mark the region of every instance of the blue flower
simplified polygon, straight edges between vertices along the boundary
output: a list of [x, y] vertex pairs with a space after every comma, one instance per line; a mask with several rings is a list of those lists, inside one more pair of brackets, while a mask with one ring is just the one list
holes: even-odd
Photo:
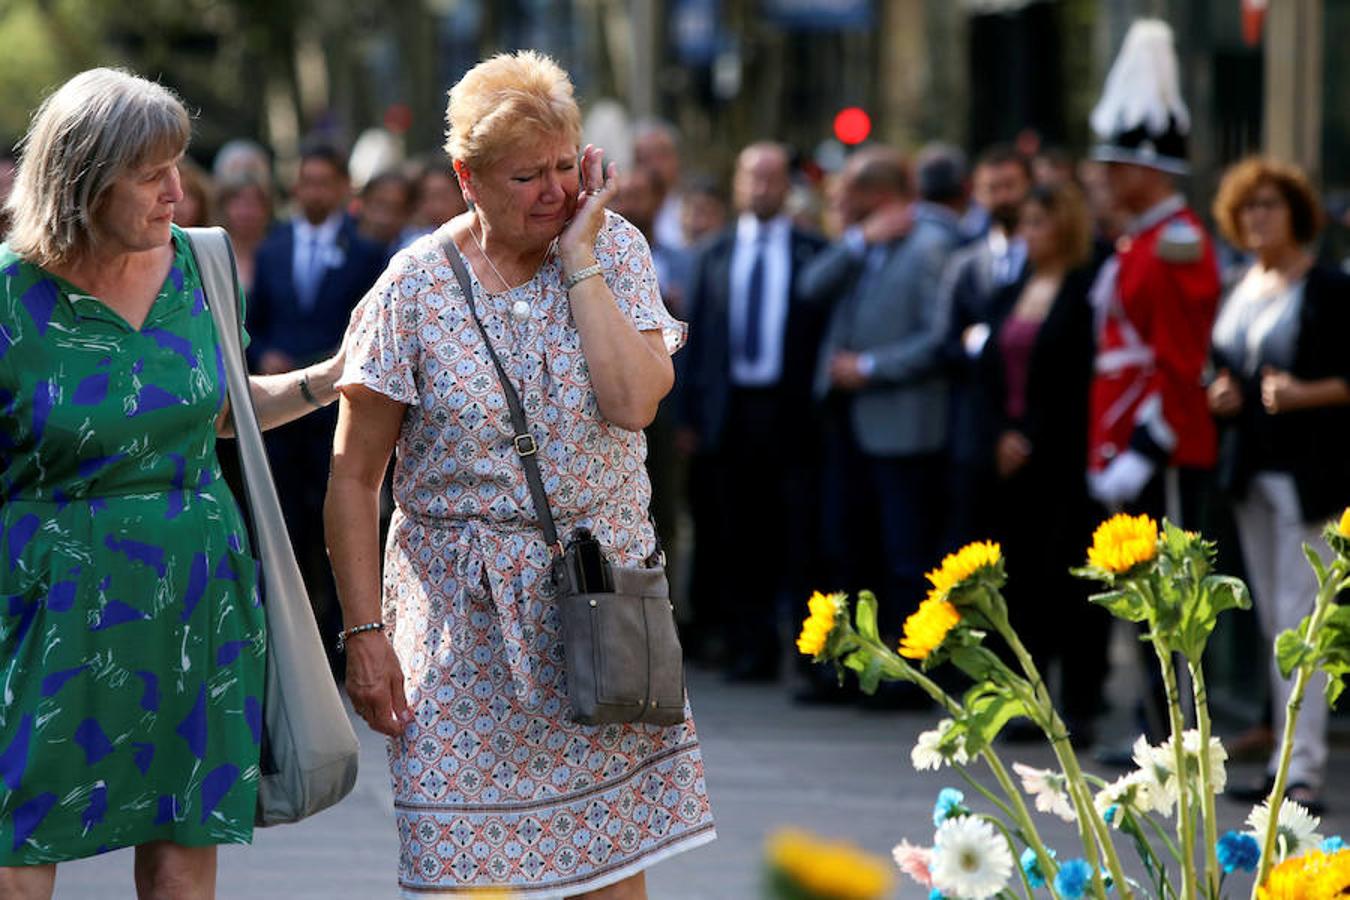
[[[1045, 886], [1046, 878], [1034, 848], [1028, 847], [1022, 853], [1020, 857], [1020, 864], [1027, 878], [1028, 882], [1033, 889], [1038, 889]], [[1056, 857], [1055, 851], [1047, 848], [1047, 853], [1052, 860]]]
[[939, 793], [933, 813], [933, 819], [934, 827], [938, 827], [949, 818], [954, 818], [968, 813], [968, 809], [964, 805], [964, 795], [961, 791], [951, 788], [943, 788]]
[[947, 899], [938, 888], [933, 888], [930, 892], [928, 900], [947, 900]]
[[1261, 849], [1255, 837], [1249, 833], [1234, 831], [1229, 831], [1218, 840], [1216, 847], [1216, 856], [1225, 873], [1230, 874], [1238, 870], [1249, 872], [1255, 871], [1260, 858]]
[[1076, 900], [1083, 897], [1092, 878], [1093, 870], [1085, 859], [1074, 859], [1066, 862], [1061, 866], [1055, 878], [1055, 889], [1064, 900]]
[[1116, 817], [1119, 812], [1119, 804], [1113, 804], [1103, 811], [1103, 820], [1109, 825], [1113, 825]]
[[1322, 843], [1320, 848], [1324, 853], [1333, 854], [1345, 849], [1346, 844], [1341, 836], [1333, 836], [1325, 839]]

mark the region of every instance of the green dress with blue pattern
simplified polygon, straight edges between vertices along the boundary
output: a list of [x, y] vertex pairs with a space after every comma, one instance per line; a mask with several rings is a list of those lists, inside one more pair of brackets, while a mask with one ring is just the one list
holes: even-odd
[[250, 842], [259, 773], [265, 633], [257, 570], [240, 512], [217, 463], [215, 423], [226, 396], [223, 361], [194, 260], [184, 234], [175, 227], [173, 267], [139, 331], [97, 299], [0, 247], [0, 697], [0, 866], [58, 862], [159, 839], [190, 846]]

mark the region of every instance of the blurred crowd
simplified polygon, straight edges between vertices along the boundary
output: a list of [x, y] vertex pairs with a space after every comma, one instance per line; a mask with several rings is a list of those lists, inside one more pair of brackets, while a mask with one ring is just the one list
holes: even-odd
[[[1031, 142], [985, 147], [971, 161], [959, 147], [935, 143], [910, 154], [875, 142], [854, 149], [834, 172], [772, 140], [742, 148], [729, 181], [689, 170], [678, 131], [662, 121], [636, 125], [633, 161], [623, 171], [614, 209], [640, 228], [652, 248], [665, 304], [689, 329], [688, 345], [677, 357], [677, 385], [647, 433], [654, 514], [669, 559], [688, 657], [737, 681], [783, 681], [797, 701], [891, 708], [922, 702], [901, 689], [861, 698], [789, 649], [803, 603], [812, 590], [873, 590], [882, 598], [882, 631], [893, 637], [925, 594], [924, 574], [943, 554], [977, 538], [999, 540], [1008, 561], [1014, 621], [1041, 665], [1052, 672], [1076, 744], [1093, 744], [1108, 662], [1109, 620], [1067, 571], [1081, 562], [1094, 525], [1115, 511], [1145, 511], [1201, 528], [1231, 513], [1266, 635], [1286, 627], [1307, 583], [1297, 541], [1316, 534], [1317, 518], [1350, 502], [1350, 475], [1337, 438], [1350, 433], [1350, 367], [1335, 343], [1350, 296], [1318, 190], [1295, 168], [1263, 159], [1244, 160], [1227, 172], [1216, 196], [1192, 214], [1171, 175], [1159, 168], [1086, 160]], [[429, 157], [354, 175], [344, 154], [328, 144], [306, 147], [283, 193], [268, 149], [241, 139], [222, 148], [209, 170], [184, 158], [179, 225], [221, 224], [231, 235], [246, 296], [250, 363], [258, 373], [285, 372], [332, 353], [350, 313], [394, 252], [467, 208], [449, 160]], [[334, 421], [321, 413], [268, 434], [272, 465], [325, 635], [341, 626], [319, 526]], [[1316, 788], [1325, 759], [1325, 719], [1304, 710], [1310, 756], [1301, 778]], [[1277, 717], [1252, 710], [1257, 726], [1241, 740], [1262, 748]], [[1123, 313], [1134, 276], [1157, 309]], [[1144, 727], [1162, 731], [1147, 696], [1138, 711]], [[1105, 419], [1113, 406], [1130, 409], [1124, 433]], [[1168, 410], [1149, 419], [1151, 396]]]

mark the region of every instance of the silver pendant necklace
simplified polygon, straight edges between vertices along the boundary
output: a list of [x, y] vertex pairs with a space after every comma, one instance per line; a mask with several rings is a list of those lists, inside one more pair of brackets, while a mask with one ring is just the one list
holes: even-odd
[[[486, 261], [507, 293], [515, 290], [502, 275], [486, 251], [484, 243], [477, 231], [471, 228], [471, 235], [482, 256]], [[531, 306], [529, 300], [522, 297], [515, 299], [510, 308], [510, 315], [515, 321], [522, 323], [528, 320], [531, 314]], [[556, 238], [546, 249], [540, 264], [541, 267], [556, 242]], [[533, 276], [522, 284], [529, 284], [538, 274], [538, 266]], [[537, 290], [542, 297], [542, 288]]]

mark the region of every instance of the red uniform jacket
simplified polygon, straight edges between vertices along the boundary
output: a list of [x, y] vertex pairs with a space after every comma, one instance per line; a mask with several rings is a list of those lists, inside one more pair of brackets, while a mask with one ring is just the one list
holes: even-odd
[[1176, 197], [1145, 214], [1143, 228], [1119, 241], [1116, 252], [1103, 267], [1092, 293], [1096, 313], [1098, 350], [1090, 398], [1089, 471], [1101, 470], [1127, 448], [1138, 450], [1162, 465], [1210, 468], [1216, 460], [1216, 434], [1201, 376], [1209, 354], [1210, 337], [1221, 289], [1212, 243], [1196, 216]]

